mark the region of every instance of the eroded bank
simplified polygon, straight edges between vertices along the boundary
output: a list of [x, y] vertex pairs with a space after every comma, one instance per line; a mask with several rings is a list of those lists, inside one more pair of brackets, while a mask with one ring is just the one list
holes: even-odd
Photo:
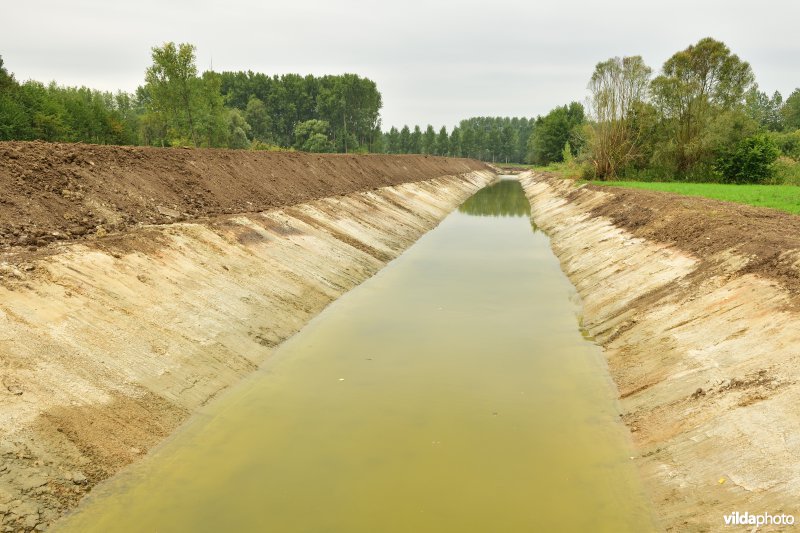
[[572, 182], [530, 172], [521, 177], [537, 225], [549, 234], [554, 252], [584, 301], [584, 326], [604, 348], [612, 376], [618, 386], [624, 421], [630, 430], [639, 453], [635, 461], [646, 482], [663, 528], [676, 531], [705, 531], [722, 529], [724, 515], [735, 512], [800, 515], [800, 463], [799, 370], [800, 322], [798, 218], [767, 210], [702, 199], [624, 190], [577, 187]]
[[[10, 249], [4, 259], [0, 301], [0, 526], [9, 532], [42, 529], [74, 505], [94, 485], [141, 456], [208, 400], [252, 371], [278, 346], [333, 300], [380, 269], [478, 189], [496, 178], [488, 169], [441, 176], [451, 163], [433, 161], [414, 168], [414, 182], [369, 190], [368, 168], [350, 187], [358, 191], [265, 211], [215, 216], [168, 224], [124, 226], [118, 233], [30, 250]], [[399, 180], [403, 165], [414, 164], [413, 158], [399, 158], [391, 180]], [[333, 162], [358, 167], [357, 157]], [[392, 166], [394, 161], [371, 159]]]

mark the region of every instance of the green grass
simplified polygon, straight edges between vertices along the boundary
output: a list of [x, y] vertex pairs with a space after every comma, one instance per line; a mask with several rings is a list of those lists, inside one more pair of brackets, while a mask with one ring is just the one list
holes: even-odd
[[613, 181], [614, 182], [592, 181], [593, 184], [607, 186], [625, 187], [676, 193], [691, 196], [698, 196], [775, 209], [795, 214], [800, 214], [800, 187], [792, 185], [738, 185], [707, 183], [659, 182]]
[[500, 162], [496, 163], [492, 163], [500, 167], [517, 168], [523, 170], [534, 168], [534, 165], [519, 163], [505, 163]]
[[574, 162], [570, 163], [554, 162], [546, 166], [536, 165], [529, 165], [534, 170], [540, 172], [545, 172], [558, 175], [563, 178], [575, 179], [579, 179], [582, 174], [582, 169], [581, 165]]

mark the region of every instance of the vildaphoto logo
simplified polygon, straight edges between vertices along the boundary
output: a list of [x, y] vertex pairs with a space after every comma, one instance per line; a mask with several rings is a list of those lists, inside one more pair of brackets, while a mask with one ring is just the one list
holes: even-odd
[[740, 513], [739, 511], [723, 516], [725, 525], [753, 525], [757, 526], [770, 525], [794, 525], [795, 519], [793, 515], [779, 514], [772, 515], [768, 513], [754, 514], [747, 512]]

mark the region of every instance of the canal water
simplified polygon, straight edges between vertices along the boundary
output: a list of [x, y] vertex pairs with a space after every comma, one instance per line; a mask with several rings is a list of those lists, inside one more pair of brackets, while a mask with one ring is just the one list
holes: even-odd
[[482, 190], [378, 274], [335, 302], [280, 348], [261, 371], [207, 407], [145, 460], [94, 491], [78, 512], [59, 524], [58, 531], [462, 532], [603, 531], [652, 531], [651, 515], [634, 469], [627, 433], [618, 418], [614, 389], [599, 348], [581, 334], [575, 293], [550, 249], [548, 238], [531, 225], [529, 205], [517, 180], [504, 180]]

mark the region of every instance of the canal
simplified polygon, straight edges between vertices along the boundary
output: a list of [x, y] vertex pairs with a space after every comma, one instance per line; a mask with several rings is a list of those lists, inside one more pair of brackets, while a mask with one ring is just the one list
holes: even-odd
[[614, 389], [599, 348], [580, 333], [577, 297], [550, 249], [547, 236], [532, 227], [528, 203], [517, 181], [505, 179], [479, 192], [381, 272], [335, 302], [282, 346], [257, 374], [210, 404], [146, 459], [96, 489], [77, 511], [56, 526], [57, 531], [489, 532], [544, 531], [652, 531], [651, 514], [634, 468], [628, 434], [619, 420]]

